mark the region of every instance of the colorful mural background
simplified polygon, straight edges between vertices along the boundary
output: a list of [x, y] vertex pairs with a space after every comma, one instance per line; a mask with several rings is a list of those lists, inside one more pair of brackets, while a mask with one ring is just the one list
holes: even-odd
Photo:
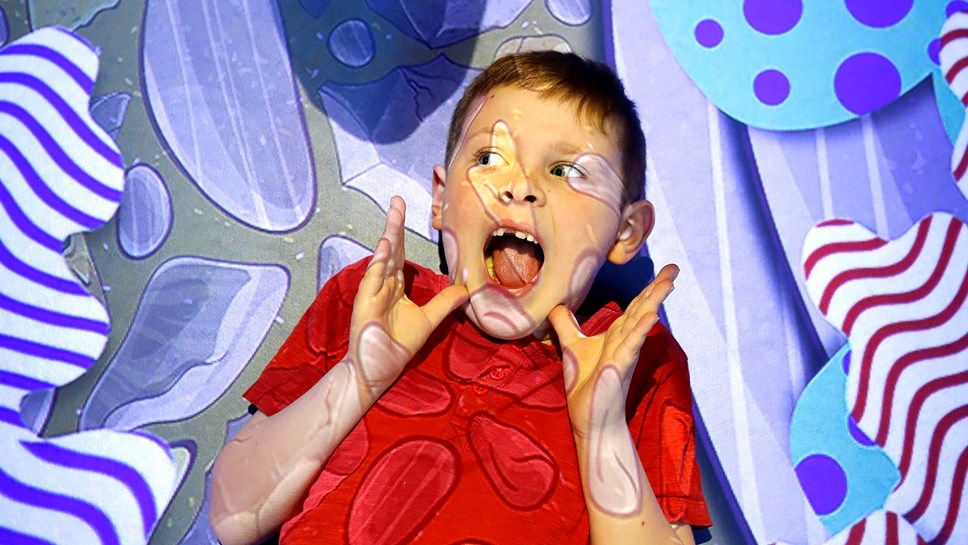
[[[77, 0], [0, 0], [0, 59], [19, 59], [30, 42], [77, 56], [95, 85], [69, 100], [88, 103], [90, 126], [121, 160], [95, 177], [124, 188], [93, 219], [53, 227], [13, 175], [24, 171], [14, 161], [0, 162], [0, 180], [14, 198], [3, 200], [2, 242], [16, 256], [55, 256], [61, 239], [71, 275], [103, 304], [111, 321], [91, 309], [84, 337], [35, 326], [52, 312], [76, 316], [59, 298], [29, 295], [5, 261], [0, 312], [0, 399], [7, 409], [0, 452], [0, 542], [40, 537], [57, 542], [109, 542], [110, 527], [123, 543], [216, 543], [206, 522], [208, 470], [219, 447], [245, 420], [244, 392], [328, 277], [370, 251], [392, 194], [408, 200], [408, 248], [414, 261], [437, 266], [436, 236], [429, 224], [431, 166], [442, 161], [447, 122], [462, 89], [479, 70], [504, 52], [536, 48], [571, 50], [613, 64], [639, 106], [649, 145], [648, 195], [660, 214], [648, 251], [657, 262], [677, 262], [683, 270], [665, 317], [689, 355], [697, 412], [702, 423], [704, 477], [715, 520], [711, 542], [808, 544], [883, 541], [957, 543], [968, 540], [966, 383], [968, 366], [964, 233], [968, 207], [952, 154], [964, 117], [958, 75], [961, 1], [869, 0], [673, 2], [662, 0], [504, 0], [485, 2], [384, 0]], [[56, 380], [29, 374], [53, 366], [27, 357], [22, 340], [43, 341], [87, 341], [88, 365]], [[0, 150], [9, 159], [27, 122], [10, 108], [23, 101], [19, 82], [0, 79], [0, 134], [15, 144]], [[30, 489], [55, 494], [85, 523], [51, 530], [51, 512]], [[57, 160], [42, 180], [67, 203], [83, 212], [91, 198], [62, 187], [65, 169]], [[103, 482], [143, 483], [109, 501], [94, 500], [92, 491]], [[91, 456], [124, 460], [130, 470], [104, 470], [91, 478]], [[886, 399], [891, 375], [905, 377], [892, 408], [863, 410]], [[53, 115], [36, 114], [66, 150], [73, 145]], [[599, 278], [603, 291], [621, 291], [611, 272]], [[141, 527], [130, 529], [120, 521], [139, 507]], [[30, 224], [52, 237], [39, 251]], [[38, 30], [52, 25], [68, 29], [91, 47], [61, 32]], [[40, 474], [57, 464], [63, 484]], [[931, 470], [910, 470], [912, 452]], [[950, 15], [947, 41], [940, 29]]]

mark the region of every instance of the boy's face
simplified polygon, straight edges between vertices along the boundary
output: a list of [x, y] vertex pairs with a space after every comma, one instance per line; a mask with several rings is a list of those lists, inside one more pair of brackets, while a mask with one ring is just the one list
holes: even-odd
[[[543, 337], [547, 332], [547, 315], [560, 303], [574, 309], [581, 303], [605, 258], [622, 264], [637, 252], [652, 225], [652, 207], [644, 200], [622, 210], [621, 153], [614, 140], [576, 116], [576, 103], [542, 98], [534, 91], [501, 86], [471, 106], [468, 119], [448, 170], [439, 166], [434, 169], [433, 226], [440, 229], [451, 282], [466, 285], [471, 297], [465, 308], [468, 317], [488, 334], [508, 340], [535, 333]], [[626, 224], [638, 222], [642, 232], [630, 234]]]

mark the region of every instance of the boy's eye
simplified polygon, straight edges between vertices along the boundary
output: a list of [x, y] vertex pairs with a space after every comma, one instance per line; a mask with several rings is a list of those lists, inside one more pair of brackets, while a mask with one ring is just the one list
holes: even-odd
[[487, 166], [491, 167], [498, 166], [502, 166], [507, 164], [506, 162], [500, 154], [494, 151], [483, 151], [478, 153], [477, 158], [477, 164], [481, 166]]
[[567, 164], [558, 164], [551, 167], [550, 172], [553, 176], [563, 178], [576, 178], [585, 176], [583, 172], [573, 165]]

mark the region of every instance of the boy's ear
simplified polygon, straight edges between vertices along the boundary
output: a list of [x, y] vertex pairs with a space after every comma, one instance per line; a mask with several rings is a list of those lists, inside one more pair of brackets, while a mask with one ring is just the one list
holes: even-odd
[[643, 246], [654, 225], [654, 206], [647, 200], [643, 199], [628, 204], [623, 212], [614, 244], [607, 254], [608, 261], [618, 265], [624, 264], [633, 258]]
[[438, 231], [442, 229], [442, 211], [443, 195], [446, 177], [446, 170], [444, 166], [436, 164], [433, 168], [432, 208], [432, 227]]

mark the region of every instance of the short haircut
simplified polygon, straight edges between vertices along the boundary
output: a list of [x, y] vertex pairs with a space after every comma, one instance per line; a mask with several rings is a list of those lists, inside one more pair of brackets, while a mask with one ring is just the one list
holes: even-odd
[[[576, 104], [576, 116], [583, 116], [605, 135], [615, 138], [622, 157], [621, 174], [623, 182], [623, 205], [643, 198], [645, 186], [646, 144], [635, 105], [627, 96], [622, 82], [607, 65], [569, 53], [553, 51], [532, 51], [506, 55], [499, 58], [473, 80], [458, 103], [451, 119], [446, 149], [448, 165], [459, 143], [470, 106], [476, 99], [486, 96], [491, 90], [501, 87], [510, 87], [536, 91], [542, 97]], [[613, 125], [616, 134], [610, 135], [605, 131], [610, 121]]]

